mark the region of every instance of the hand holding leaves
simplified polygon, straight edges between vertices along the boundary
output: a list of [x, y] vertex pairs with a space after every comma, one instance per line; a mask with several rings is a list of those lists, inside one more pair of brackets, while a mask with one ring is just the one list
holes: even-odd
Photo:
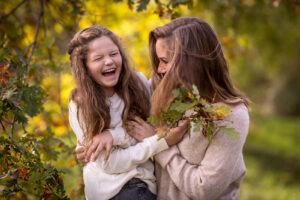
[[[167, 125], [167, 128], [163, 132], [167, 133], [171, 129], [177, 126], [178, 121], [184, 119], [188, 119], [188, 131], [190, 134], [191, 124], [192, 122], [194, 125], [193, 131], [196, 132], [202, 130], [203, 135], [207, 137], [210, 142], [212, 141], [215, 132], [220, 129], [223, 133], [227, 134], [228, 138], [234, 139], [238, 138], [238, 133], [232, 128], [228, 128], [225, 126], [218, 126], [215, 122], [223, 120], [224, 121], [230, 121], [225, 119], [231, 112], [230, 108], [225, 105], [217, 105], [209, 103], [204, 99], [200, 97], [199, 91], [195, 85], [193, 85], [192, 93], [184, 87], [177, 88], [172, 91], [174, 98], [172, 102], [169, 106], [166, 112], [163, 112], [159, 119], [152, 116], [146, 120], [152, 124], [159, 124], [163, 123]], [[162, 136], [164, 137], [168, 134], [164, 134]]]

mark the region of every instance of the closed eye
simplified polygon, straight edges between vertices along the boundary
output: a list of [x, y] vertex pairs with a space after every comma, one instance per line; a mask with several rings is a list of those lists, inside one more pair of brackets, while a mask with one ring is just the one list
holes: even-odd
[[113, 52], [109, 55], [114, 56], [115, 56], [119, 54], [119, 52], [115, 51], [117, 52]]
[[168, 64], [168, 61], [164, 59], [160, 59], [162, 63], [163, 62], [164, 64]]
[[99, 56], [101, 57], [97, 57], [92, 61], [99, 61], [103, 59], [103, 56]]

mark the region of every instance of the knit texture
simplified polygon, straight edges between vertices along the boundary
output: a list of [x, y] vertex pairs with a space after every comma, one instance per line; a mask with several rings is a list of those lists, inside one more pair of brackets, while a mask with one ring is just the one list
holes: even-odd
[[190, 138], [187, 133], [181, 142], [162, 152], [155, 156], [156, 166], [156, 173], [158, 188], [158, 200], [186, 200], [190, 199], [201, 200], [212, 200], [216, 199], [223, 200], [237, 200], [239, 196], [239, 188], [245, 173], [246, 169], [243, 158], [242, 151], [248, 132], [249, 122], [248, 108], [238, 99], [231, 101], [227, 106], [231, 107], [232, 113], [225, 119], [232, 120], [234, 123], [222, 121], [218, 124], [234, 128], [239, 134], [239, 139], [234, 140], [229, 138], [222, 131], [217, 131], [211, 143], [208, 141], [207, 137], [203, 136], [202, 132], [191, 132]]

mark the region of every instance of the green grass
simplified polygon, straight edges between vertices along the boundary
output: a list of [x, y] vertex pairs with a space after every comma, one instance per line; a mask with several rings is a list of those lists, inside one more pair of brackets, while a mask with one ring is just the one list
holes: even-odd
[[241, 187], [240, 200], [247, 200], [258, 199], [263, 200], [295, 200], [300, 198], [300, 148], [297, 146], [300, 141], [300, 118], [269, 117], [265, 117], [258, 115], [253, 115], [251, 118], [251, 123], [249, 132], [244, 151], [244, 157], [247, 168], [247, 172]]

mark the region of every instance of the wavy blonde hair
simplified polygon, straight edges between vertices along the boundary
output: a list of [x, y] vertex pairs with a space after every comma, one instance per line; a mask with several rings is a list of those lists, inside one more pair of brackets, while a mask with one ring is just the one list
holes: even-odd
[[[196, 85], [202, 98], [206, 99], [209, 103], [222, 102], [227, 102], [232, 99], [239, 98], [248, 106], [248, 101], [244, 94], [234, 87], [231, 79], [226, 61], [224, 57], [221, 45], [215, 33], [208, 23], [197, 18], [187, 17], [176, 19], [165, 25], [157, 28], [150, 32], [149, 43], [151, 61], [154, 73], [152, 79], [152, 85], [155, 89], [152, 98], [152, 113], [158, 118], [161, 113], [165, 111], [168, 106], [173, 99], [172, 94], [172, 90], [181, 86], [187, 87], [192, 92], [192, 85]], [[159, 61], [155, 48], [156, 41], [161, 38], [167, 39], [168, 41], [171, 58], [169, 71], [163, 77], [157, 72]]]
[[114, 88], [115, 91], [124, 102], [125, 106], [122, 115], [123, 124], [125, 124], [129, 117], [136, 115], [144, 119], [148, 117], [150, 108], [149, 95], [144, 85], [137, 75], [131, 69], [127, 58], [120, 44], [117, 36], [109, 30], [100, 26], [94, 26], [82, 30], [74, 35], [68, 46], [68, 52], [70, 56], [71, 64], [73, 71], [73, 75], [76, 81], [77, 88], [72, 91], [71, 99], [76, 103], [78, 112], [77, 113], [78, 120], [85, 122], [80, 124], [81, 127], [84, 131], [84, 137], [87, 142], [95, 135], [110, 127], [109, 126], [111, 121], [110, 114], [110, 109], [106, 102], [106, 97], [104, 92], [100, 85], [89, 75], [87, 66], [86, 65], [88, 49], [88, 44], [95, 39], [104, 36], [108, 36], [119, 49], [122, 59], [122, 67], [118, 82]]

